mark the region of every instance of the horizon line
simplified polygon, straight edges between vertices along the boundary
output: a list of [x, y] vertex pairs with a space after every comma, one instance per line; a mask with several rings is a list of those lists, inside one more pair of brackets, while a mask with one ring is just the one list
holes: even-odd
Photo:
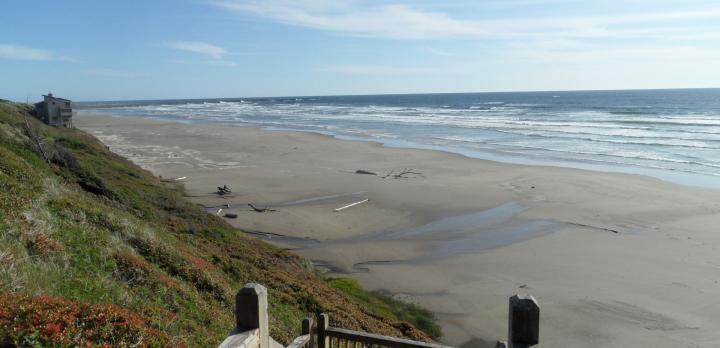
[[[245, 97], [241, 96], [237, 97], [203, 97], [181, 98], [132, 99], [98, 100], [87, 100], [73, 101], [73, 103], [107, 103], [130, 102], [169, 101], [180, 101], [187, 100], [206, 101], [234, 99], [254, 99], [277, 98], [307, 98], [330, 97], [352, 97], [375, 96], [399, 96], [422, 95], [440, 95], [463, 94], [494, 94], [517, 93], [557, 93], [580, 92], [604, 92], [641, 91], [658, 91], [681, 90], [705, 90], [720, 89], [720, 87], [680, 87], [678, 88], [635, 88], [613, 89], [589, 89], [567, 90], [528, 90], [506, 91], [457, 92], [426, 92], [404, 93], [376, 93], [340, 94], [314, 95], [289, 95], [261, 96]], [[15, 101], [21, 103], [24, 101]]]

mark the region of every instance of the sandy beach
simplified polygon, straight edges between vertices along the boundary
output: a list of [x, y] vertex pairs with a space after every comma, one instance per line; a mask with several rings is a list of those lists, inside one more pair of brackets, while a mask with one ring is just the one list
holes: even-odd
[[[720, 190], [685, 187], [642, 176], [595, 172], [564, 168], [512, 165], [473, 159], [445, 152], [384, 147], [376, 143], [338, 140], [324, 135], [217, 124], [194, 125], [138, 118], [79, 114], [74, 125], [95, 135], [115, 152], [167, 179], [187, 177], [182, 181], [194, 201], [209, 208], [207, 212], [237, 213], [230, 223], [308, 258], [331, 275], [352, 276], [370, 290], [386, 290], [435, 312], [444, 332], [443, 343], [467, 347], [483, 347], [507, 336], [507, 298], [516, 293], [530, 293], [538, 299], [541, 307], [540, 347], [720, 347], [720, 303], [714, 295], [720, 292]], [[222, 197], [215, 194], [216, 186], [229, 185], [233, 193]], [[259, 214], [248, 207], [248, 203], [277, 210]], [[365, 199], [370, 201], [338, 212], [332, 210]], [[378, 174], [357, 174], [358, 169]]]

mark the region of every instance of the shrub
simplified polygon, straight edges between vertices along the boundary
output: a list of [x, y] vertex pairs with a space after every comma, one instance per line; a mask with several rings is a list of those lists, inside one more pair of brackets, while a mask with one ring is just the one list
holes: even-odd
[[0, 295], [0, 346], [8, 345], [23, 346], [89, 346], [122, 347], [157, 347], [170, 346], [172, 343], [169, 337], [159, 331], [146, 327], [146, 319], [115, 305], [90, 305], [56, 298], [41, 296], [35, 297], [10, 295]]

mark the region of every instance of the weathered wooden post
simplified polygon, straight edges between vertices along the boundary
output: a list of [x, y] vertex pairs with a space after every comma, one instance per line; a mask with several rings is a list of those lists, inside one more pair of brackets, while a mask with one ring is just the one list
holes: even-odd
[[306, 335], [311, 333], [312, 323], [312, 318], [305, 318], [302, 323], [302, 329], [301, 333], [302, 335]]
[[259, 284], [253, 283], [248, 283], [240, 290], [236, 296], [236, 331], [241, 332], [259, 329], [259, 348], [270, 348], [270, 343], [268, 319], [268, 315], [267, 311], [268, 307], [267, 291], [265, 287]]
[[531, 295], [515, 295], [509, 298], [509, 316], [508, 339], [508, 348], [524, 348], [533, 346], [539, 344], [539, 326], [540, 310], [537, 301]]
[[302, 328], [301, 335], [310, 335], [310, 339], [309, 339], [307, 347], [313, 348], [315, 346], [314, 343], [315, 339], [314, 341], [312, 330], [313, 324], [313, 319], [311, 318], [305, 318], [302, 323]]
[[318, 318], [318, 325], [317, 329], [318, 335], [318, 348], [330, 348], [329, 339], [327, 336], [326, 331], [329, 326], [329, 318], [327, 314], [323, 313]]

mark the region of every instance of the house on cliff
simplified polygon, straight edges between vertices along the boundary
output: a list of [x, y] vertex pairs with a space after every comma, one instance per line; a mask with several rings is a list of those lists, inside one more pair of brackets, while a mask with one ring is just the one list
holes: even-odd
[[52, 93], [47, 94], [49, 95], [43, 95], [44, 101], [34, 104], [35, 110], [34, 115], [48, 125], [62, 127], [72, 127], [72, 117], [73, 113], [71, 105], [71, 100], [54, 97]]

